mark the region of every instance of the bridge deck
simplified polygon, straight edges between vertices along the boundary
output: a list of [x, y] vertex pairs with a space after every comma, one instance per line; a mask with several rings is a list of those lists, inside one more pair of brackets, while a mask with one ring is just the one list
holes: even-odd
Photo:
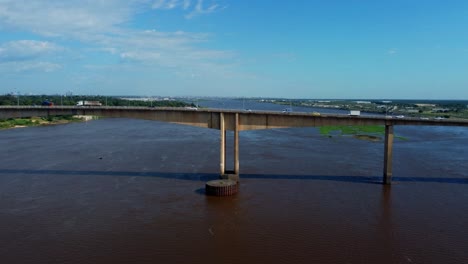
[[0, 119], [39, 116], [70, 115], [93, 115], [107, 117], [131, 118], [161, 121], [215, 129], [220, 129], [220, 113], [224, 114], [225, 130], [235, 130], [235, 126], [236, 114], [238, 117], [238, 131], [247, 130], [277, 128], [298, 127], [310, 127], [336, 125], [409, 125], [440, 126], [468, 126], [468, 120], [459, 119], [429, 120], [425, 120], [417, 118], [387, 118], [384, 116], [355, 116], [326, 114], [316, 115], [311, 113], [299, 112], [290, 112], [286, 113], [270, 111], [251, 111], [216, 109], [200, 109], [196, 110], [187, 108], [155, 107], [156, 108], [140, 107], [93, 107], [59, 106], [48, 107], [38, 106], [2, 106], [0, 109]]

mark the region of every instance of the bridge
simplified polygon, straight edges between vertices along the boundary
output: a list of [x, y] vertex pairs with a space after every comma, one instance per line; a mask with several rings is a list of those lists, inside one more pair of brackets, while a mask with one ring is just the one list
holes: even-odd
[[[392, 176], [392, 156], [394, 132], [394, 126], [399, 125], [426, 126], [461, 126], [468, 127], [468, 120], [455, 120], [451, 119], [437, 120], [424, 120], [417, 118], [390, 118], [383, 116], [356, 116], [306, 113], [296, 112], [249, 111], [237, 110], [180, 108], [164, 107], [151, 108], [145, 107], [93, 107], [59, 106], [48, 107], [40, 106], [0, 106], [0, 119], [30, 117], [34, 116], [43, 117], [62, 115], [89, 115], [116, 118], [130, 118], [160, 121], [220, 130], [220, 177], [239, 180], [239, 132], [246, 130], [281, 128], [302, 127], [369, 125], [380, 125], [385, 126], [384, 155], [383, 166], [383, 184], [391, 184]], [[234, 131], [234, 153], [233, 157], [234, 171], [226, 171], [226, 141], [227, 131]]]

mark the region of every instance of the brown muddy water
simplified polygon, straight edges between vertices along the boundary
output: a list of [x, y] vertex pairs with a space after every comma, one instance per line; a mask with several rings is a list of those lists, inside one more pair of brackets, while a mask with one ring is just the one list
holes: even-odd
[[240, 135], [240, 154], [241, 186], [240, 193], [231, 197], [208, 197], [203, 194], [205, 181], [217, 178], [219, 159], [219, 131], [150, 121], [123, 119], [104, 119], [95, 121], [56, 126], [0, 130], [0, 263], [10, 264], [17, 263], [468, 263], [468, 128], [440, 127], [396, 127], [396, 133], [409, 139], [396, 141], [394, 148], [394, 183], [391, 187], [381, 185], [383, 143], [358, 140], [351, 137], [323, 137], [314, 128], [243, 131]]

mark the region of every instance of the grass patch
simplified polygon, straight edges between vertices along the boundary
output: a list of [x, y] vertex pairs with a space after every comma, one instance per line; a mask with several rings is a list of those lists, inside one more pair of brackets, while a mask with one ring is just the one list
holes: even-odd
[[[363, 140], [374, 141], [380, 141], [385, 135], [385, 126], [377, 125], [371, 125], [367, 126], [325, 126], [319, 127], [320, 134], [327, 137], [331, 138], [333, 134], [344, 135], [351, 135], [355, 138]], [[405, 137], [395, 135], [395, 139], [396, 138], [400, 140], [409, 140]]]
[[11, 128], [19, 126], [32, 126], [36, 124], [34, 121], [29, 118], [17, 118], [19, 119], [14, 119], [0, 120], [0, 129], [4, 129]]
[[375, 126], [323, 126], [319, 128], [320, 130], [320, 134], [323, 135], [329, 135], [333, 133], [339, 133], [342, 135], [347, 135], [368, 134], [373, 134], [384, 135], [385, 133], [385, 127], [383, 126], [373, 125]]
[[82, 119], [71, 116], [65, 115], [67, 116], [57, 116], [41, 117], [21, 118], [17, 118], [2, 120], [0, 120], [0, 129], [7, 129], [17, 127], [26, 127], [42, 125], [57, 124], [63, 124], [71, 122], [75, 122], [82, 121]]

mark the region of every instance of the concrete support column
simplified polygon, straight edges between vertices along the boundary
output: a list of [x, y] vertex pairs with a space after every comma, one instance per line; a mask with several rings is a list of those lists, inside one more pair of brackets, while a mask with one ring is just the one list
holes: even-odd
[[385, 128], [385, 137], [384, 158], [384, 162], [383, 183], [386, 184], [391, 184], [392, 176], [392, 160], [393, 140], [394, 136], [393, 129], [393, 125], [386, 125]]
[[224, 173], [226, 173], [227, 169], [227, 162], [228, 164], [227, 155], [227, 146], [228, 142], [227, 144], [228, 138], [228, 132], [229, 131], [225, 130], [224, 135], [224, 158], [225, 156], [224, 161], [224, 169], [225, 169]]
[[234, 139], [234, 174], [239, 175], [239, 115], [237, 112], [235, 115], [235, 120]]
[[224, 117], [224, 113], [220, 113], [220, 175], [224, 175], [225, 173], [225, 158], [226, 140], [226, 135]]

